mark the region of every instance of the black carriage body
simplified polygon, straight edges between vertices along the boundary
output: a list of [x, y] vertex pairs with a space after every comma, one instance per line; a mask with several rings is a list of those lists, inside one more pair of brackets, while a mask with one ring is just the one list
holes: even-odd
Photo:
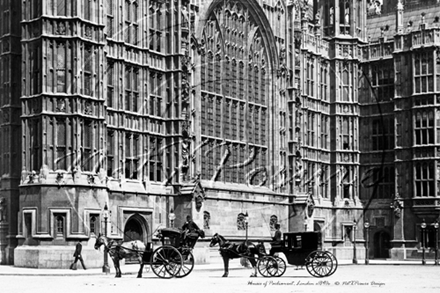
[[175, 228], [164, 228], [160, 230], [160, 239], [162, 243], [162, 245], [170, 245], [176, 248], [178, 248], [182, 247], [184, 238], [184, 233], [182, 230]]
[[289, 264], [300, 266], [305, 265], [306, 259], [308, 255], [312, 252], [316, 250], [320, 250], [322, 246], [321, 237], [321, 232], [288, 232], [283, 234], [283, 246], [279, 250], [284, 253]]

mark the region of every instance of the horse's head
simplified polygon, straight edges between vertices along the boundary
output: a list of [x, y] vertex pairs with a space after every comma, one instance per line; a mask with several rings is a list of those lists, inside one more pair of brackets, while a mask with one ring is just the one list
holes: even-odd
[[96, 239], [94, 247], [96, 249], [100, 249], [98, 248], [102, 245], [106, 246], [106, 243], [104, 235], [103, 235], [100, 233], [99, 233], [97, 238]]
[[215, 245], [220, 243], [220, 238], [218, 233], [216, 233], [212, 236], [211, 241], [209, 247], [214, 247]]

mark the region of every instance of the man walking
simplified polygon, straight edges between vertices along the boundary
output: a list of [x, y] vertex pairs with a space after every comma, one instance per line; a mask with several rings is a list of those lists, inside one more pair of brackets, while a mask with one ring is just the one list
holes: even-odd
[[77, 245], [76, 243], [76, 248], [73, 256], [75, 257], [74, 261], [71, 265], [70, 268], [71, 270], [75, 270], [77, 269], [76, 266], [77, 261], [80, 260], [81, 263], [84, 270], [86, 270], [83, 259], [81, 254], [82, 250], [82, 246], [81, 241], [78, 241]]

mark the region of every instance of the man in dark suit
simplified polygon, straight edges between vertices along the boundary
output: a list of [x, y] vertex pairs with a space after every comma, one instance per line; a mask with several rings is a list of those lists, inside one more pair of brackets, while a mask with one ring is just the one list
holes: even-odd
[[198, 230], [199, 231], [200, 230], [197, 224], [193, 222], [190, 216], [188, 215], [186, 218], [187, 221], [185, 223], [182, 227], [182, 230], [185, 231], [186, 234], [185, 239], [186, 244], [190, 247], [193, 247], [199, 236]]
[[74, 254], [73, 253], [74, 258], [75, 258], [73, 263], [71, 264], [70, 269], [72, 270], [76, 270], [76, 264], [79, 259], [81, 263], [84, 270], [86, 270], [83, 259], [81, 254], [82, 250], [82, 246], [81, 241], [78, 241], [77, 245], [76, 243], [76, 248]]
[[280, 224], [276, 223], [278, 224], [275, 224], [275, 228], [276, 230], [274, 235], [272, 238], [273, 241], [269, 244], [271, 244], [270, 255], [272, 256], [275, 254], [273, 253], [279, 252], [279, 249], [282, 244], [282, 233], [280, 230]]

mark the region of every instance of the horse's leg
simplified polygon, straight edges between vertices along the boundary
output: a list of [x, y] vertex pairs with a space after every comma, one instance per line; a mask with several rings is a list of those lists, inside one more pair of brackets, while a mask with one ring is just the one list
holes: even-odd
[[140, 268], [138, 272], [137, 278], [142, 278], [142, 275], [144, 264], [143, 260], [141, 256], [138, 256], [138, 260], [140, 264]]
[[117, 275], [114, 277], [119, 278], [121, 277], [121, 272], [120, 267], [119, 258], [115, 257], [114, 259], [114, 263], [116, 274]]
[[253, 275], [252, 273], [250, 277], [257, 277], [257, 270], [256, 261], [254, 257], [250, 257], [249, 260], [251, 264], [254, 271]]
[[228, 277], [229, 269], [229, 259], [226, 255], [222, 255], [223, 260], [224, 264], [224, 275], [221, 277]]

